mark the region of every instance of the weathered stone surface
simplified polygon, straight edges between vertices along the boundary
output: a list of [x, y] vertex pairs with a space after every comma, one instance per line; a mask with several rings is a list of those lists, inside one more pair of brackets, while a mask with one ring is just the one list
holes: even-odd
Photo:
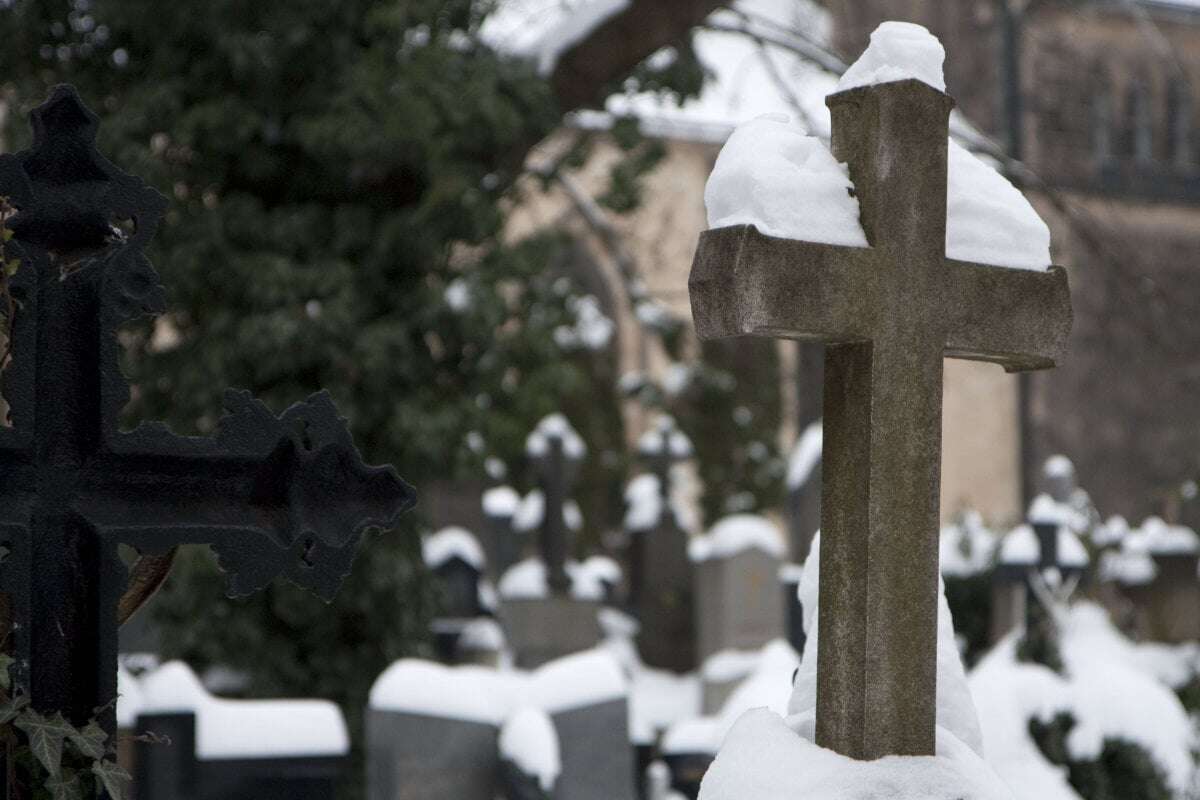
[[632, 800], [635, 796], [635, 769], [633, 749], [629, 741], [628, 703], [625, 697], [616, 700], [559, 712], [551, 715], [559, 737], [562, 771], [554, 793], [555, 800]]
[[1200, 640], [1200, 578], [1198, 574], [1198, 556], [1193, 553], [1155, 554], [1153, 558], [1157, 573], [1155, 579], [1146, 585], [1125, 587], [1122, 592], [1136, 605], [1135, 622], [1140, 636], [1151, 640], [1175, 643]]
[[493, 800], [499, 784], [500, 768], [497, 726], [485, 723], [374, 709], [368, 709], [366, 713], [368, 780], [368, 800]]
[[602, 634], [597, 617], [600, 606], [599, 601], [581, 600], [566, 596], [553, 596], [548, 598], [506, 599], [502, 601], [499, 615], [516, 658], [517, 666], [524, 669], [533, 669], [557, 658], [594, 647], [599, 643]]
[[954, 100], [921, 82], [908, 80], [849, 90], [827, 98], [833, 117], [833, 155], [848, 164], [860, 204], [862, 224], [871, 248], [852, 248], [770, 238], [745, 225], [703, 233], [688, 285], [698, 332], [705, 338], [752, 335], [826, 342], [824, 439], [817, 742], [855, 758], [934, 753], [938, 516], [943, 356], [989, 361], [1013, 370], [1049, 368], [1060, 358], [1072, 319], [1065, 271], [1030, 272], [960, 262], [945, 258], [948, 116]]

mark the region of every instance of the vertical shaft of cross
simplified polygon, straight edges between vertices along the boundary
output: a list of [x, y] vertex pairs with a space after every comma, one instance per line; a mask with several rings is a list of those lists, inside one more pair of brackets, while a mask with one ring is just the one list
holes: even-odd
[[860, 204], [860, 220], [871, 244], [880, 254], [880, 267], [869, 279], [862, 302], [875, 313], [878, 332], [871, 341], [835, 344], [827, 347], [825, 369], [825, 462], [822, 521], [817, 737], [820, 744], [857, 758], [934, 753], [936, 678], [938, 532], [942, 370], [945, 324], [929, 313], [929, 298], [939, 292], [945, 244], [948, 115], [953, 102], [948, 96], [914, 80], [848, 91], [831, 97], [834, 156], [848, 164]]
[[570, 588], [570, 580], [566, 573], [567, 535], [564, 514], [567, 486], [567, 469], [563, 436], [555, 434], [546, 436], [547, 450], [541, 461], [544, 504], [540, 546], [546, 570], [547, 584], [552, 593], [563, 594]]

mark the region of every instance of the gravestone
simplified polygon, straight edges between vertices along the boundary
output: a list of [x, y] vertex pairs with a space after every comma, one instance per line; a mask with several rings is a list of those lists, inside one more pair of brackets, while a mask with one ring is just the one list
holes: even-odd
[[1141, 638], [1162, 642], [1177, 643], [1200, 640], [1200, 537], [1190, 528], [1168, 524], [1158, 517], [1151, 517], [1144, 521], [1138, 530], [1129, 534], [1150, 557], [1154, 565], [1154, 578], [1145, 584], [1123, 586], [1122, 593], [1134, 604], [1137, 631]]
[[599, 649], [555, 660], [532, 672], [471, 667], [445, 667], [428, 661], [406, 660], [393, 664], [375, 683], [366, 717], [369, 800], [493, 800], [502, 783], [499, 731], [515, 712], [530, 706], [548, 714], [558, 738], [561, 768], [553, 796], [556, 800], [633, 800], [635, 782], [633, 752], [628, 739], [628, 685], [613, 655]]
[[137, 731], [153, 731], [158, 741], [140, 740], [134, 745], [137, 800], [324, 800], [331, 797], [347, 765], [349, 737], [341, 711], [332, 702], [316, 700], [227, 700], [209, 695], [189, 668], [179, 662], [170, 662], [141, 680], [142, 707], [136, 722]]
[[853, 88], [830, 96], [833, 156], [849, 167], [869, 248], [840, 246], [768, 237], [747, 224], [714, 229], [702, 233], [689, 283], [693, 315], [701, 339], [751, 335], [826, 342], [825, 370], [819, 669], [816, 743], [855, 758], [934, 753], [942, 362], [944, 356], [996, 362], [1011, 371], [1052, 367], [1062, 351], [1071, 320], [1066, 274], [1060, 267], [1044, 272], [1005, 269], [946, 258], [948, 119], [953, 99], [928, 84], [912, 79]]
[[[511, 568], [501, 580], [499, 615], [518, 666], [529, 670], [567, 654], [592, 647], [599, 642], [601, 632], [597, 618], [603, 591], [585, 594], [576, 591], [578, 584], [568, 572], [568, 526], [565, 513], [570, 489], [586, 451], [584, 443], [562, 415], [551, 415], [541, 421], [527, 439], [526, 452], [538, 475], [543, 504], [538, 535], [539, 558], [530, 559]], [[529, 574], [531, 580], [514, 580], [516, 569]], [[523, 584], [520, 592], [506, 591], [506, 586]]]
[[16, 208], [6, 254], [22, 262], [9, 284], [17, 308], [11, 327], [12, 360], [2, 375], [11, 426], [0, 427], [0, 541], [9, 553], [0, 566], [0, 589], [8, 599], [15, 681], [42, 713], [60, 712], [79, 725], [100, 708], [99, 721], [110, 736], [115, 730], [118, 619], [127, 615], [127, 571], [117, 551], [123, 542], [158, 566], [182, 543], [208, 544], [216, 551], [232, 596], [249, 595], [280, 575], [329, 599], [350, 569], [361, 534], [368, 526], [388, 527], [414, 500], [413, 490], [389, 468], [365, 466], [328, 394], [319, 393], [276, 416], [246, 392], [227, 391], [215, 436], [179, 437], [161, 423], [145, 422], [126, 432], [117, 423], [131, 391], [119, 368], [118, 328], [134, 318], [163, 311], [166, 296], [144, 252], [166, 208], [166, 199], [138, 179], [118, 170], [94, 149], [98, 121], [70, 86], [59, 86], [31, 115], [34, 137], [30, 150], [0, 157], [0, 191]]
[[422, 543], [423, 561], [434, 577], [438, 592], [437, 604], [438, 613], [430, 625], [439, 659], [447, 663], [453, 663], [457, 657], [459, 638], [465, 626], [486, 612], [480, 601], [480, 585], [486, 562], [482, 548], [474, 536], [464, 528], [453, 526], [441, 530], [427, 537]]
[[1011, 630], [1023, 626], [1028, 630], [1043, 628], [1048, 635], [1052, 635], [1044, 609], [1045, 602], [1049, 600], [1065, 602], [1091, 562], [1086, 549], [1073, 530], [1058, 517], [1038, 516], [1038, 503], [1035, 499], [1028, 524], [1020, 525], [1008, 533], [1001, 542], [998, 562], [993, 579], [993, 604], [991, 637], [994, 642]]
[[695, 609], [693, 595], [693, 570], [687, 554], [689, 536], [682, 528], [673, 507], [672, 490], [672, 467], [692, 457], [692, 444], [669, 417], [663, 417], [639, 441], [639, 454], [651, 471], [657, 491], [656, 503], [649, 503], [658, 513], [648, 526], [629, 530], [631, 589], [631, 604], [640, 625], [637, 643], [639, 653], [647, 665], [680, 673], [694, 669], [697, 663]]
[[522, 554], [523, 542], [518, 540], [513, 521], [520, 503], [520, 496], [510, 486], [497, 486], [484, 491], [481, 502], [485, 523], [485, 533], [483, 541], [487, 557], [488, 573], [492, 580], [497, 581], [511, 565], [517, 561]]
[[[785, 606], [779, 590], [779, 574], [786, 551], [784, 539], [775, 525], [764, 517], [746, 514], [724, 517], [707, 533], [694, 539], [688, 551], [695, 569], [697, 650], [700, 661], [705, 713], [715, 712], [757, 661], [757, 654], [768, 643], [785, 635]], [[741, 672], [735, 667], [739, 662], [747, 666]]]

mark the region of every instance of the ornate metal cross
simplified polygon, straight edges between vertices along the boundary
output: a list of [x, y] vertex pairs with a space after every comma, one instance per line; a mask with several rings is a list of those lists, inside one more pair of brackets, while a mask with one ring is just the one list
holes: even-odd
[[61, 711], [78, 724], [103, 705], [102, 726], [114, 731], [118, 606], [128, 579], [117, 545], [124, 542], [150, 558], [183, 543], [211, 544], [228, 576], [231, 596], [250, 594], [280, 574], [328, 599], [348, 572], [363, 529], [388, 526], [415, 501], [413, 490], [389, 467], [366, 467], [327, 393], [316, 394], [277, 417], [246, 392], [227, 391], [224, 414], [213, 437], [181, 437], [155, 421], [121, 432], [117, 419], [130, 394], [119, 368], [117, 329], [131, 318], [164, 310], [164, 292], [144, 252], [167, 205], [164, 198], [137, 178], [122, 173], [95, 150], [97, 120], [70, 86], [61, 86], [31, 114], [35, 140], [30, 150], [0, 157], [0, 192], [16, 208], [8, 254], [23, 260], [10, 285], [18, 309], [11, 327], [12, 359], [2, 377], [10, 424], [0, 429], [0, 542], [9, 554], [0, 566], [0, 589], [8, 598], [13, 653], [20, 668], [17, 680], [41, 711]]
[[746, 225], [712, 230], [701, 237], [689, 283], [694, 318], [701, 337], [767, 336], [826, 342], [817, 727], [817, 742], [854, 758], [934, 753], [942, 358], [951, 357], [995, 362], [1009, 371], [1049, 368], [1060, 356], [1072, 321], [1066, 271], [1031, 272], [957, 261], [945, 258], [948, 120], [953, 98], [919, 81], [907, 80], [846, 91], [830, 96], [833, 154], [849, 166], [870, 248], [854, 248], [771, 238]]

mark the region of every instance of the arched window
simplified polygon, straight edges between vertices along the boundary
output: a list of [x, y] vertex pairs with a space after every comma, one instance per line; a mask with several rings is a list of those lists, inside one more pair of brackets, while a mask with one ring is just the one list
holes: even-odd
[[1129, 87], [1126, 107], [1128, 155], [1138, 162], [1149, 162], [1153, 156], [1153, 136], [1149, 94], [1145, 82], [1141, 80], [1135, 80]]
[[1167, 84], [1165, 129], [1166, 137], [1166, 156], [1170, 164], [1179, 167], [1187, 166], [1192, 163], [1193, 155], [1192, 130], [1192, 99], [1187, 83], [1180, 77], [1174, 77]]

